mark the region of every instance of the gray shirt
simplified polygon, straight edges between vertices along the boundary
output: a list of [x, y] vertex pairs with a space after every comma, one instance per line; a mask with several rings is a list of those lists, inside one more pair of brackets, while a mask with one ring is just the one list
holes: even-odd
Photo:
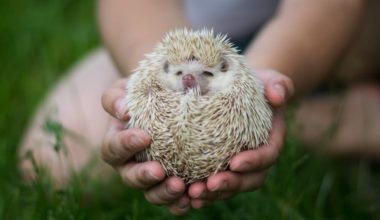
[[198, 28], [199, 29], [204, 27], [213, 28], [216, 33], [223, 33], [228, 34], [231, 38], [240, 39], [251, 36], [269, 19], [273, 16], [277, 8], [279, 0], [184, 0], [185, 13], [188, 19], [194, 28]]

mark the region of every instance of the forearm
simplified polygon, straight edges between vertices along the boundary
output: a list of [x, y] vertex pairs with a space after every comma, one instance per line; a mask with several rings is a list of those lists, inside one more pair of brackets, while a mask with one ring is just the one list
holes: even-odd
[[176, 27], [182, 27], [186, 25], [186, 20], [182, 12], [181, 1], [173, 0], [162, 0], [158, 1], [144, 0], [98, 0], [98, 16], [100, 29], [104, 44], [110, 52], [113, 57], [116, 64], [123, 75], [128, 75], [131, 70], [137, 67], [138, 62], [142, 59], [145, 53], [149, 52], [154, 48], [155, 44], [159, 42], [167, 31]]
[[284, 0], [277, 15], [266, 27], [248, 49], [246, 54], [248, 61], [255, 68], [271, 68], [283, 73], [288, 76], [293, 80], [295, 87], [296, 95], [301, 95], [315, 88], [327, 75], [332, 66], [336, 63], [352, 38], [360, 20], [365, 7], [365, 0], [323, 0], [313, 1], [291, 0]]

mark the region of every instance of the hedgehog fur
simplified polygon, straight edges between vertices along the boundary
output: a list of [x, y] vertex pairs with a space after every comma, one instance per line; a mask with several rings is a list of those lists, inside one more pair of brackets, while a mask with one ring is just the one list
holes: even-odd
[[[229, 161], [233, 155], [245, 150], [254, 149], [266, 143], [271, 129], [272, 117], [272, 112], [264, 97], [262, 84], [251, 72], [243, 57], [238, 52], [224, 35], [214, 35], [212, 31], [205, 30], [195, 31], [184, 29], [178, 29], [168, 33], [152, 53], [148, 54], [131, 76], [127, 84], [126, 101], [130, 118], [127, 124], [127, 128], [140, 128], [147, 132], [152, 138], [150, 147], [136, 155], [137, 161], [159, 161], [163, 166], [168, 176], [174, 175], [180, 177], [188, 184], [205, 179], [210, 175], [228, 168]], [[223, 59], [228, 59], [231, 67], [226, 73], [232, 76], [230, 85], [212, 95], [200, 95], [196, 88], [190, 90], [186, 94], [168, 89], [165, 85], [165, 79], [158, 77], [163, 71], [165, 61], [171, 64], [185, 63], [194, 58], [206, 67], [214, 67]]]

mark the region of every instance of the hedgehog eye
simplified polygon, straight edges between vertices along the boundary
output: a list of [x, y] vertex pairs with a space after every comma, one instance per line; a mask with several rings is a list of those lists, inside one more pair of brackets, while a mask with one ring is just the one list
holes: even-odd
[[182, 71], [178, 71], [175, 73], [177, 76], [182, 75]]
[[220, 69], [221, 72], [225, 72], [228, 71], [229, 66], [227, 61], [224, 59], [223, 58]]
[[208, 71], [204, 71], [203, 74], [207, 76], [210, 76], [211, 77], [215, 75], [213, 73]]
[[168, 73], [169, 69], [169, 64], [167, 60], [164, 64], [163, 68], [166, 73]]

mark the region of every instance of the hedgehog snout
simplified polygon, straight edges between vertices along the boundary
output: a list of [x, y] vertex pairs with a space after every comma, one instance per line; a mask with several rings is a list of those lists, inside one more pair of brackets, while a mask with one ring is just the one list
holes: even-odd
[[196, 87], [196, 80], [193, 74], [189, 73], [187, 74], [185, 74], [182, 78], [183, 86], [186, 91], [187, 89]]

